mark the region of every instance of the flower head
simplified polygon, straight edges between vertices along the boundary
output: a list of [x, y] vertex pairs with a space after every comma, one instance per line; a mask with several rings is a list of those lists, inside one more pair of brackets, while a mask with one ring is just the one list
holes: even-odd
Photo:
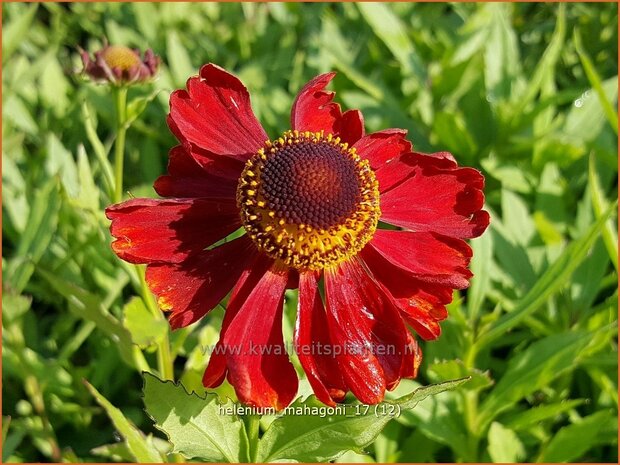
[[[437, 338], [454, 290], [466, 288], [472, 275], [467, 268], [473, 252], [463, 239], [479, 236], [489, 224], [489, 214], [482, 209], [484, 179], [478, 170], [460, 167], [448, 152], [428, 154], [414, 152], [404, 130], [389, 129], [365, 135], [362, 114], [356, 110], [343, 111], [326, 88], [335, 73], [319, 75], [301, 89], [292, 107], [291, 129], [270, 140], [252, 112], [248, 91], [237, 78], [216, 65], [206, 64], [187, 84], [187, 90], [176, 90], [171, 96], [168, 124], [180, 143], [170, 151], [168, 173], [155, 181], [155, 189], [164, 199], [135, 199], [107, 208], [107, 216], [112, 220], [113, 250], [126, 261], [147, 264], [147, 280], [174, 329], [186, 326], [202, 318], [231, 291], [217, 347], [212, 353], [203, 380], [206, 387], [216, 387], [227, 377], [241, 401], [254, 406], [284, 408], [297, 393], [298, 377], [284, 349], [282, 311], [285, 289], [300, 288], [294, 344], [302, 366], [317, 397], [329, 406], [343, 399], [348, 390], [366, 404], [381, 402], [387, 389], [393, 389], [402, 378], [415, 377], [422, 358], [414, 334], [426, 340]], [[241, 227], [245, 234], [214, 247], [215, 243]]]
[[153, 78], [156, 74], [161, 60], [149, 48], [144, 54], [144, 58], [141, 58], [139, 51], [120, 45], [109, 45], [106, 43], [103, 48], [94, 53], [94, 59], [85, 51], [80, 48], [80, 53], [84, 67], [83, 72], [89, 76], [92, 80], [103, 82], [109, 82], [115, 85], [121, 85], [147, 81]]

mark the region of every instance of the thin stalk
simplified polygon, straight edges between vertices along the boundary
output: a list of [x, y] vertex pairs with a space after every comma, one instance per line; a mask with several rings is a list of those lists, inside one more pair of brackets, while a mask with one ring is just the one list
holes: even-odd
[[[479, 430], [478, 411], [478, 391], [465, 390], [462, 394], [464, 410], [465, 423], [469, 434], [467, 440], [469, 458], [464, 458], [464, 461], [471, 462], [477, 462], [480, 437], [481, 433]], [[474, 328], [469, 338], [469, 346], [463, 360], [465, 368], [468, 372], [475, 369], [475, 363], [477, 354], [476, 333]]]
[[57, 440], [55, 432], [48, 418], [46, 411], [43, 395], [43, 391], [37, 378], [32, 375], [28, 375], [25, 380], [24, 387], [27, 394], [35, 411], [42, 421], [43, 427], [43, 432], [50, 448], [50, 454], [52, 461], [57, 463], [62, 461], [62, 453]]
[[115, 176], [114, 203], [118, 203], [122, 200], [123, 190], [123, 181], [124, 159], [125, 145], [127, 126], [126, 128], [127, 106], [127, 87], [122, 86], [114, 89], [116, 120], [115, 161], [114, 162]]
[[[125, 145], [127, 128], [127, 87], [123, 86], [114, 88], [114, 96], [116, 119], [116, 133], [114, 166], [115, 176], [114, 202], [117, 203], [121, 202], [123, 194], [123, 183], [124, 163]], [[165, 335], [157, 345], [157, 352], [158, 370], [161, 376], [165, 379], [174, 380], [173, 361], [170, 349], [170, 343], [167, 331]], [[152, 296], [146, 282], [144, 274], [144, 267], [136, 266], [136, 270], [138, 274], [140, 282], [140, 291], [144, 303], [157, 319], [163, 319], [163, 316]], [[136, 355], [137, 366], [143, 370], [148, 367], [143, 357]]]
[[[163, 379], [174, 380], [173, 360], [170, 349], [169, 333], [166, 331], [165, 335], [157, 344], [157, 352], [158, 370]], [[156, 319], [164, 319], [162, 312], [160, 311], [146, 282], [145, 275], [145, 267], [141, 266], [136, 266], [140, 282], [142, 298], [146, 306]]]
[[260, 415], [251, 414], [246, 417], [246, 428], [248, 436], [249, 444], [249, 459], [250, 463], [256, 463], [257, 454], [258, 450], [259, 434], [260, 424]]

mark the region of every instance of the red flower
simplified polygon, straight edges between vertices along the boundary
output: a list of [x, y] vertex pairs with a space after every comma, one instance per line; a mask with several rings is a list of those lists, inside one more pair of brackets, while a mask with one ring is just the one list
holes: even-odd
[[[113, 249], [125, 261], [148, 264], [147, 280], [174, 329], [187, 326], [205, 315], [232, 290], [216, 352], [212, 354], [203, 380], [206, 387], [218, 386], [227, 376], [241, 401], [255, 406], [282, 408], [295, 399], [298, 377], [284, 350], [282, 330], [283, 295], [287, 288], [300, 287], [295, 342], [299, 359], [318, 398], [331, 406], [350, 391], [363, 403], [377, 403], [404, 377], [415, 377], [422, 355], [407, 325], [425, 340], [437, 338], [454, 289], [465, 289], [472, 274], [467, 268], [472, 254], [464, 239], [479, 236], [489, 224], [489, 214], [482, 210], [484, 177], [475, 169], [459, 167], [449, 152], [425, 154], [414, 152], [404, 130], [390, 129], [366, 135], [361, 113], [355, 109], [344, 112], [332, 100], [335, 93], [324, 90], [335, 73], [322, 74], [305, 85], [294, 102], [291, 117], [292, 130], [271, 141], [252, 112], [248, 91], [238, 79], [216, 65], [209, 64], [187, 82], [187, 90], [176, 90], [171, 97], [168, 124], [180, 143], [171, 150], [168, 173], [155, 181], [155, 189], [165, 200], [135, 199], [107, 208], [107, 215], [112, 221]], [[216, 247], [212, 245], [241, 227], [246, 234]], [[404, 229], [385, 229], [379, 220]]]

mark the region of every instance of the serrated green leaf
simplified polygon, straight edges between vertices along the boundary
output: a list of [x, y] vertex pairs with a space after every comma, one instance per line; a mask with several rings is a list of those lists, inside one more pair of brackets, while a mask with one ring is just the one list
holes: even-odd
[[548, 444], [543, 450], [537, 462], [550, 463], [558, 463], [575, 461], [597, 443], [598, 435], [606, 420], [612, 415], [608, 410], [601, 410], [587, 417], [576, 423], [561, 428]]
[[491, 458], [494, 463], [513, 463], [520, 462], [525, 456], [525, 449], [522, 443], [514, 431], [497, 422], [493, 422], [488, 433], [488, 451]]
[[207, 394], [206, 398], [201, 398], [196, 393], [189, 394], [182, 385], [167, 381], [163, 381], [148, 373], [144, 373], [144, 385], [143, 389], [145, 409], [147, 413], [156, 423], [156, 427], [166, 434], [173, 447], [173, 452], [178, 452], [189, 458], [199, 458], [206, 461], [217, 462], [227, 461], [231, 463], [248, 461], [248, 441], [243, 422], [237, 415], [228, 415], [225, 411], [233, 402], [220, 403], [217, 396], [213, 394]]
[[161, 454], [153, 445], [148, 443], [144, 434], [132, 423], [127, 419], [119, 409], [114, 406], [90, 384], [84, 380], [86, 386], [90, 392], [95, 398], [98, 404], [103, 407], [117, 430], [124, 439], [129, 450], [137, 462], [146, 463], [163, 463], [164, 461]]
[[155, 344], [164, 337], [168, 330], [168, 324], [166, 320], [160, 317], [156, 317], [145, 305], [142, 299], [138, 297], [134, 297], [124, 306], [123, 313], [123, 325], [129, 332], [134, 343], [144, 348]]
[[[351, 404], [344, 406], [344, 412], [322, 418], [320, 414], [307, 414], [284, 415], [274, 420], [259, 442], [257, 461], [264, 462], [291, 460], [302, 462], [321, 462], [335, 459], [348, 450], [361, 453], [365, 447], [373, 441], [396, 412], [412, 409], [421, 401], [428, 397], [457, 387], [468, 380], [467, 378], [422, 387], [407, 395], [395, 400], [387, 400], [375, 406], [364, 406], [360, 404]], [[305, 409], [316, 409], [316, 412], [327, 412], [325, 405], [312, 396], [303, 401], [298, 400], [290, 407], [304, 413]]]

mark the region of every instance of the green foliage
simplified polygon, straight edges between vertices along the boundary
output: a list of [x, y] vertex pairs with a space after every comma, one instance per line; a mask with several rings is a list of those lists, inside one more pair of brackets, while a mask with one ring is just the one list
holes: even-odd
[[232, 402], [219, 403], [216, 395], [210, 394], [204, 399], [195, 394], [188, 394], [182, 386], [169, 382], [164, 382], [146, 373], [144, 380], [144, 400], [146, 411], [156, 424], [167, 436], [173, 447], [173, 452], [183, 453], [188, 458], [196, 457], [211, 462], [248, 462], [248, 440], [243, 421], [236, 415], [221, 414], [220, 409], [232, 408]]
[[313, 396], [297, 400], [286, 410], [272, 421], [258, 442], [256, 451], [252, 451], [243, 418], [236, 414], [235, 405], [232, 401], [220, 402], [217, 395], [208, 394], [203, 398], [194, 393], [189, 394], [182, 385], [163, 381], [145, 373], [143, 393], [146, 411], [156, 423], [158, 429], [164, 432], [173, 446], [173, 452], [178, 452], [189, 458], [197, 458], [211, 462], [247, 462], [250, 456], [255, 456], [258, 462], [288, 461], [313, 462], [333, 460], [349, 450], [360, 452], [375, 440], [386, 424], [401, 411], [415, 408], [418, 403], [426, 398], [457, 387], [468, 379], [455, 380], [420, 388], [398, 399], [388, 400], [375, 406], [367, 406], [357, 403], [343, 404], [342, 411], [330, 415], [325, 406]]
[[162, 457], [155, 447], [147, 441], [142, 432], [135, 427], [123, 414], [119, 409], [115, 407], [92, 386], [86, 382], [86, 386], [90, 392], [97, 401], [105, 410], [115, 427], [123, 437], [128, 450], [132, 456], [134, 460], [140, 463], [163, 463]]
[[[165, 170], [168, 151], [176, 143], [165, 124], [169, 94], [209, 60], [231, 70], [248, 85], [255, 113], [272, 137], [287, 129], [290, 106], [302, 83], [320, 72], [338, 70], [333, 86], [343, 107], [362, 109], [368, 132], [390, 127], [406, 127], [417, 151], [451, 150], [459, 163], [480, 169], [486, 177], [486, 204], [493, 217], [488, 232], [473, 242], [472, 287], [456, 294], [439, 340], [422, 344], [424, 359], [417, 382], [404, 380], [386, 402], [414, 393], [394, 421], [368, 415], [324, 418], [286, 416], [262, 419], [257, 459], [428, 462], [572, 461], [617, 462], [617, 172], [618, 6], [612, 3], [528, 4], [336, 3], [51, 3], [33, 4], [3, 3], [2, 143], [3, 243], [3, 462], [81, 461], [184, 461], [184, 456], [216, 460], [250, 459], [245, 420], [215, 415], [216, 397], [202, 388], [201, 375], [208, 358], [203, 348], [217, 341], [222, 315], [220, 308], [192, 327], [171, 333], [141, 284], [141, 272], [117, 259], [110, 249], [109, 223], [102, 212], [113, 196], [115, 177], [111, 156], [116, 132], [113, 99], [107, 87], [84, 82], [76, 46], [95, 51], [103, 41], [154, 50], [163, 60], [157, 81], [130, 89], [124, 187], [132, 196], [155, 196], [151, 183]], [[455, 389], [425, 398], [416, 387], [468, 376], [471, 380]], [[142, 371], [170, 378], [165, 368], [174, 366], [174, 377], [189, 389], [145, 375], [145, 412], [140, 390]], [[285, 337], [291, 338], [296, 304], [294, 293], [286, 297]], [[235, 400], [233, 388], [225, 382], [215, 393]], [[312, 396], [296, 404], [318, 405]], [[189, 417], [201, 427], [193, 431]]]

